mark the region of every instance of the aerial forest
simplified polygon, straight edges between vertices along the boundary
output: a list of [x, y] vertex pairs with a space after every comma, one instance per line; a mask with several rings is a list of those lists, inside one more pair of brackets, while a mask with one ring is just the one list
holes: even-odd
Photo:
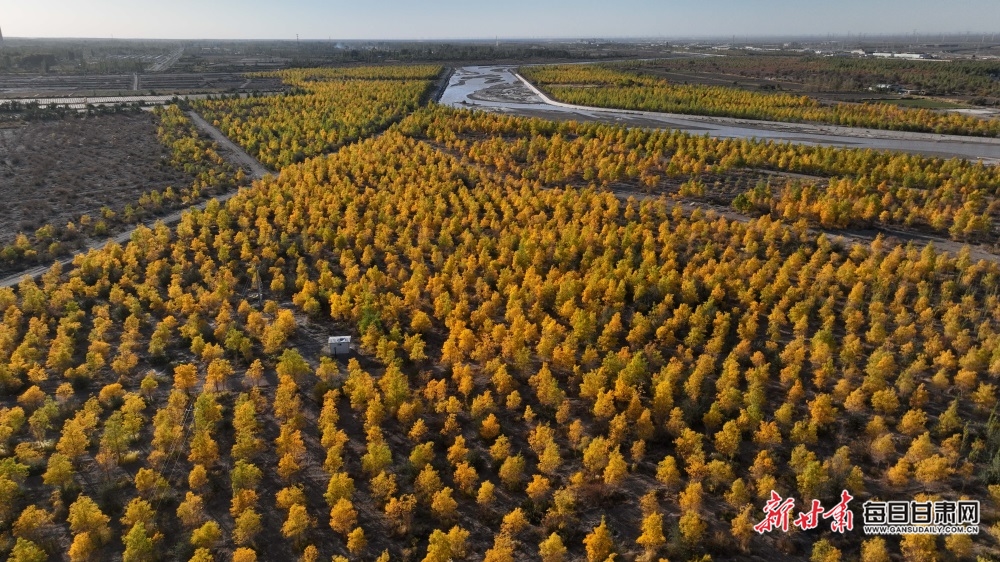
[[[951, 560], [1000, 555], [1000, 420], [996, 415], [1000, 357], [1000, 264], [925, 244], [839, 241], [835, 232], [861, 223], [920, 228], [947, 239], [980, 240], [995, 233], [999, 179], [995, 168], [958, 160], [746, 141], [447, 109], [426, 103], [436, 66], [284, 71], [291, 94], [203, 101], [194, 108], [277, 172], [242, 188], [230, 199], [185, 212], [176, 225], [139, 226], [126, 243], [109, 243], [0, 293], [0, 548], [8, 560], [217, 560], [512, 561], [703, 560], [769, 556], [800, 560]], [[754, 529], [771, 494], [834, 505], [846, 489], [858, 514], [866, 499], [979, 500], [983, 513], [980, 535], [878, 537], [833, 531], [825, 520], [815, 530], [760, 534]], [[201, 176], [192, 191], [243, 180], [218, 162], [213, 148], [187, 136], [185, 118], [176, 108], [161, 111], [162, 137]], [[613, 86], [621, 71], [602, 70], [608, 88], [560, 90], [598, 98], [660, 85]], [[841, 116], [788, 99], [761, 111]], [[334, 357], [326, 344], [331, 335], [352, 335], [352, 353]], [[736, 216], [682, 203], [711, 203], [715, 192]], [[577, 70], [555, 69], [534, 75], [558, 82]], [[867, 108], [851, 119], [880, 119]]]

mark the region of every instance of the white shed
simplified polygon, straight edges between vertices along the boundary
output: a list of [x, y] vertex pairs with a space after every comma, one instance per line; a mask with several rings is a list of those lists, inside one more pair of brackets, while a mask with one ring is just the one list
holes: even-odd
[[328, 339], [330, 353], [335, 356], [344, 355], [350, 353], [351, 336], [330, 336]]

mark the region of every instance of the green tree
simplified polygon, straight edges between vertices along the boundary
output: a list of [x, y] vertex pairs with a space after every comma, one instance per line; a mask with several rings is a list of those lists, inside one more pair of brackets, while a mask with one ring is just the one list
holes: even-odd
[[10, 553], [9, 562], [46, 562], [49, 558], [45, 551], [29, 540], [21, 538], [17, 538], [14, 547]]
[[61, 489], [66, 489], [69, 485], [73, 483], [75, 472], [72, 464], [67, 456], [60, 453], [54, 453], [49, 457], [47, 469], [43, 475], [43, 482], [47, 485], [59, 487]]
[[144, 562], [153, 559], [155, 555], [155, 543], [147, 533], [145, 525], [141, 521], [134, 524], [122, 540], [125, 547], [123, 555], [123, 562]]
[[222, 532], [217, 522], [213, 521], [208, 521], [200, 527], [192, 532], [190, 542], [194, 546], [199, 549], [206, 549], [210, 550], [216, 547], [222, 539]]
[[313, 519], [309, 516], [305, 506], [301, 504], [295, 504], [289, 509], [287, 518], [281, 529], [283, 535], [295, 544], [302, 544], [306, 539], [308, 533], [315, 523]]

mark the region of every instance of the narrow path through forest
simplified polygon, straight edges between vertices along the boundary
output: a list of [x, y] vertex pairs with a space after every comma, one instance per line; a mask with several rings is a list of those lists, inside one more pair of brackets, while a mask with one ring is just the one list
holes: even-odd
[[237, 144], [232, 141], [219, 130], [194, 111], [190, 109], [187, 114], [194, 124], [202, 131], [210, 136], [219, 146], [219, 153], [230, 162], [233, 166], [244, 169], [252, 179], [259, 179], [272, 172]]
[[[243, 169], [251, 179], [256, 180], [273, 173], [208, 122], [192, 110], [187, 113], [193, 123], [203, 132], [211, 137], [218, 144], [218, 153], [235, 167]], [[103, 247], [110, 242], [127, 243], [137, 226], [108, 238], [89, 241], [84, 248], [77, 250], [70, 255], [48, 264], [32, 267], [0, 279], [0, 287], [14, 287], [25, 277], [36, 278], [50, 269], [54, 263], [71, 264], [76, 256]], [[239, 190], [234, 190], [229, 192], [141, 223], [151, 229], [158, 221], [168, 225], [179, 223], [182, 213], [193, 209], [204, 209], [211, 199], [223, 202], [234, 196]]]

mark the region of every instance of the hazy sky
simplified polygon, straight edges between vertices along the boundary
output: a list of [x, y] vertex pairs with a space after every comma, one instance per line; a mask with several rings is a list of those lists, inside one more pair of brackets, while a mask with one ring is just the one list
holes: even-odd
[[294, 39], [297, 33], [304, 39], [436, 39], [440, 38], [646, 37], [738, 36], [883, 33], [1000, 32], [1000, 0], [495, 0], [487, 2], [471, 0], [285, 0], [0, 0], [0, 27], [6, 37], [229, 38]]

